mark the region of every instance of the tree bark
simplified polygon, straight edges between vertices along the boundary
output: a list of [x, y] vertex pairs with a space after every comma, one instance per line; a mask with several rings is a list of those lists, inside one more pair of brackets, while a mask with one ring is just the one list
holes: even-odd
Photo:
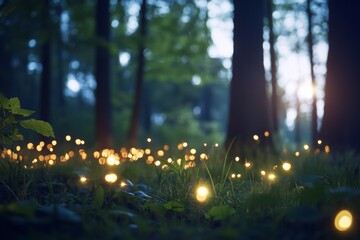
[[232, 2], [234, 3], [234, 49], [232, 63], [232, 80], [230, 84], [230, 95], [229, 118], [226, 141], [228, 143], [235, 139], [239, 142], [245, 143], [251, 141], [254, 134], [262, 134], [266, 131], [269, 131], [268, 101], [266, 91], [266, 84], [263, 61], [263, 34], [264, 0], [255, 1], [245, 0], [237, 0]]
[[308, 32], [307, 41], [309, 57], [311, 74], [311, 81], [313, 89], [312, 100], [312, 105], [311, 126], [311, 131], [312, 135], [311, 139], [311, 143], [315, 146], [318, 136], [318, 128], [317, 123], [318, 119], [317, 112], [317, 105], [316, 86], [316, 82], [314, 70], [314, 66], [313, 45], [313, 39], [312, 28], [313, 26], [312, 21], [311, 0], [307, 0], [307, 11], [306, 9], [308, 20]]
[[144, 80], [145, 64], [145, 59], [144, 52], [145, 48], [144, 44], [146, 35], [146, 9], [147, 1], [143, 0], [140, 12], [140, 24], [139, 28], [140, 34], [139, 44], [138, 59], [138, 66], [136, 78], [135, 89], [134, 101], [131, 120], [130, 124], [130, 128], [128, 140], [128, 146], [135, 146], [137, 143], [138, 132], [140, 120], [141, 105], [143, 85]]
[[50, 0], [45, 0], [43, 8], [43, 34], [45, 37], [41, 47], [41, 61], [42, 65], [40, 89], [40, 119], [45, 121], [50, 122], [51, 100], [52, 100], [51, 93], [51, 53], [50, 40], [51, 36], [50, 13]]
[[273, 1], [271, 0], [266, 0], [267, 2], [267, 9], [269, 29], [269, 33], [270, 55], [271, 77], [272, 95], [271, 95], [272, 117], [272, 126], [274, 133], [277, 133], [279, 129], [278, 110], [278, 101], [277, 80], [277, 66], [276, 62], [275, 43], [275, 36], [273, 28], [273, 20], [272, 16], [273, 10]]
[[357, 106], [360, 101], [360, 50], [359, 46], [360, 38], [360, 15], [357, 13], [360, 8], [360, 2], [355, 0], [338, 1], [336, 0], [329, 0], [329, 31], [328, 35], [329, 43], [329, 47], [327, 67], [327, 73], [325, 89], [325, 102], [323, 122], [321, 130], [321, 134], [325, 142], [338, 149], [351, 148], [360, 149], [360, 108]]
[[110, 23], [109, 0], [97, 0], [96, 11], [96, 33], [97, 41], [95, 57], [95, 77], [97, 82], [97, 86], [95, 91], [96, 99], [95, 113], [96, 135], [97, 147], [106, 148], [112, 146], [112, 136], [111, 132], [112, 126], [112, 119], [110, 97], [111, 97], [110, 86], [110, 58], [107, 45], [110, 40]]

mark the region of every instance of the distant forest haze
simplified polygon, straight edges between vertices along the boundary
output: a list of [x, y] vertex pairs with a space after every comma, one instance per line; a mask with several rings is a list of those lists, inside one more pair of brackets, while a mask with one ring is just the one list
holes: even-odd
[[360, 110], [357, 106], [360, 101], [360, 55], [359, 2], [355, 0], [338, 1], [334, 0], [261, 0], [257, 1], [181, 0], [164, 1], [144, 0], [94, 0], [84, 1], [44, 0], [40, 1], [0, 0], [0, 91], [7, 97], [19, 97], [26, 108], [35, 110], [38, 118], [51, 123], [57, 136], [76, 135], [99, 147], [134, 146], [141, 144], [150, 136], [158, 143], [175, 143], [185, 140], [196, 143], [211, 142], [230, 142], [234, 139], [242, 143], [253, 142], [253, 135], [270, 139], [278, 144], [317, 144], [318, 139], [337, 148], [360, 148]]

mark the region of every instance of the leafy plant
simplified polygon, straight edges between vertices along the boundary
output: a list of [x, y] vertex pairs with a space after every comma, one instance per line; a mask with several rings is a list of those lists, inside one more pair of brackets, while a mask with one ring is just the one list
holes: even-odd
[[14, 142], [23, 140], [23, 136], [20, 132], [20, 128], [28, 129], [36, 132], [46, 137], [55, 137], [54, 132], [52, 127], [49, 123], [44, 121], [31, 118], [27, 118], [34, 113], [34, 111], [22, 108], [21, 107], [20, 100], [17, 98], [13, 98], [7, 99], [0, 91], [0, 145], [3, 146], [11, 145]]

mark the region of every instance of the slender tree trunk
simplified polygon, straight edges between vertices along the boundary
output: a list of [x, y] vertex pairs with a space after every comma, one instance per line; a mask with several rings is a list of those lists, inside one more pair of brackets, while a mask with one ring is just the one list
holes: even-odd
[[41, 56], [42, 70], [41, 75], [40, 98], [40, 119], [50, 122], [50, 118], [51, 102], [52, 99], [51, 94], [51, 53], [50, 40], [51, 36], [50, 13], [50, 0], [45, 0], [43, 8], [43, 32], [46, 37], [41, 47]]
[[135, 90], [134, 103], [133, 107], [128, 140], [128, 146], [135, 146], [137, 143], [138, 132], [140, 120], [141, 105], [143, 85], [144, 77], [145, 63], [145, 59], [144, 52], [145, 48], [144, 43], [146, 35], [146, 9], [147, 1], [143, 0], [140, 12], [140, 38], [139, 43], [138, 62], [138, 66], [136, 78]]
[[262, 0], [253, 1], [245, 0], [234, 0], [234, 38], [233, 69], [232, 80], [230, 84], [230, 95], [229, 118], [226, 141], [227, 145], [234, 139], [240, 143], [253, 142], [252, 137], [255, 133], [261, 135], [266, 131], [269, 131], [268, 101], [266, 91], [266, 84], [263, 61], [263, 29], [264, 7], [265, 2]]
[[63, 51], [64, 51], [61, 28], [61, 18], [62, 10], [61, 1], [57, 6], [56, 10], [57, 16], [59, 20], [58, 19], [57, 28], [57, 44], [56, 49], [57, 69], [57, 78], [56, 76], [57, 82], [56, 80], [57, 86], [56, 88], [57, 90], [56, 94], [57, 98], [57, 105], [61, 108], [65, 107], [64, 87], [65, 89], [64, 76]]
[[273, 27], [273, 20], [272, 16], [273, 10], [273, 4], [272, 0], [266, 0], [267, 2], [267, 10], [269, 26], [269, 33], [270, 55], [271, 76], [272, 96], [271, 94], [272, 115], [272, 124], [273, 130], [276, 134], [277, 133], [279, 129], [278, 110], [278, 103], [277, 82], [277, 67], [276, 63], [275, 42], [275, 37]]
[[308, 33], [307, 40], [309, 57], [311, 74], [311, 80], [313, 89], [312, 102], [312, 109], [311, 122], [312, 136], [311, 141], [313, 145], [315, 145], [318, 137], [318, 133], [317, 120], [318, 120], [317, 113], [317, 105], [316, 86], [316, 82], [314, 70], [314, 66], [313, 47], [313, 41], [312, 26], [313, 26], [312, 22], [311, 1], [312, 0], [307, 0], [307, 6], [308, 28]]
[[95, 118], [96, 130], [96, 138], [97, 146], [103, 148], [110, 147], [112, 144], [112, 136], [111, 132], [112, 126], [111, 127], [112, 122], [111, 105], [110, 100], [111, 96], [110, 87], [110, 58], [107, 46], [110, 40], [110, 23], [109, 0], [97, 0], [96, 11], [96, 33], [97, 41], [95, 57], [95, 76], [97, 83], [95, 94], [96, 94]]

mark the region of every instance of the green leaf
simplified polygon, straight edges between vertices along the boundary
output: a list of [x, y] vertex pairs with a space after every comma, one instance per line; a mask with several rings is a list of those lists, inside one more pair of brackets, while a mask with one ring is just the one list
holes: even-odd
[[184, 212], [184, 205], [179, 202], [175, 201], [170, 201], [166, 203], [163, 206], [168, 210], [170, 210], [176, 212]]
[[236, 210], [230, 206], [228, 205], [222, 205], [218, 206], [214, 206], [206, 213], [205, 214], [205, 218], [217, 221], [225, 219], [232, 215], [236, 213]]
[[28, 119], [30, 120], [26, 120], [20, 121], [20, 125], [25, 128], [28, 129], [35, 131], [40, 134], [46, 137], [55, 137], [54, 134], [54, 132], [52, 126], [47, 122], [40, 120], [32, 119]]
[[94, 194], [93, 205], [95, 208], [100, 209], [103, 205], [105, 198], [105, 193], [104, 189], [100, 186], [99, 185], [96, 189]]
[[18, 115], [20, 115], [24, 117], [27, 117], [34, 113], [35, 111], [30, 110], [21, 108], [15, 108], [11, 110], [11, 113]]
[[20, 102], [20, 100], [16, 97], [17, 98], [13, 98], [9, 99], [8, 103], [9, 109], [21, 108], [19, 107], [21, 107]]

